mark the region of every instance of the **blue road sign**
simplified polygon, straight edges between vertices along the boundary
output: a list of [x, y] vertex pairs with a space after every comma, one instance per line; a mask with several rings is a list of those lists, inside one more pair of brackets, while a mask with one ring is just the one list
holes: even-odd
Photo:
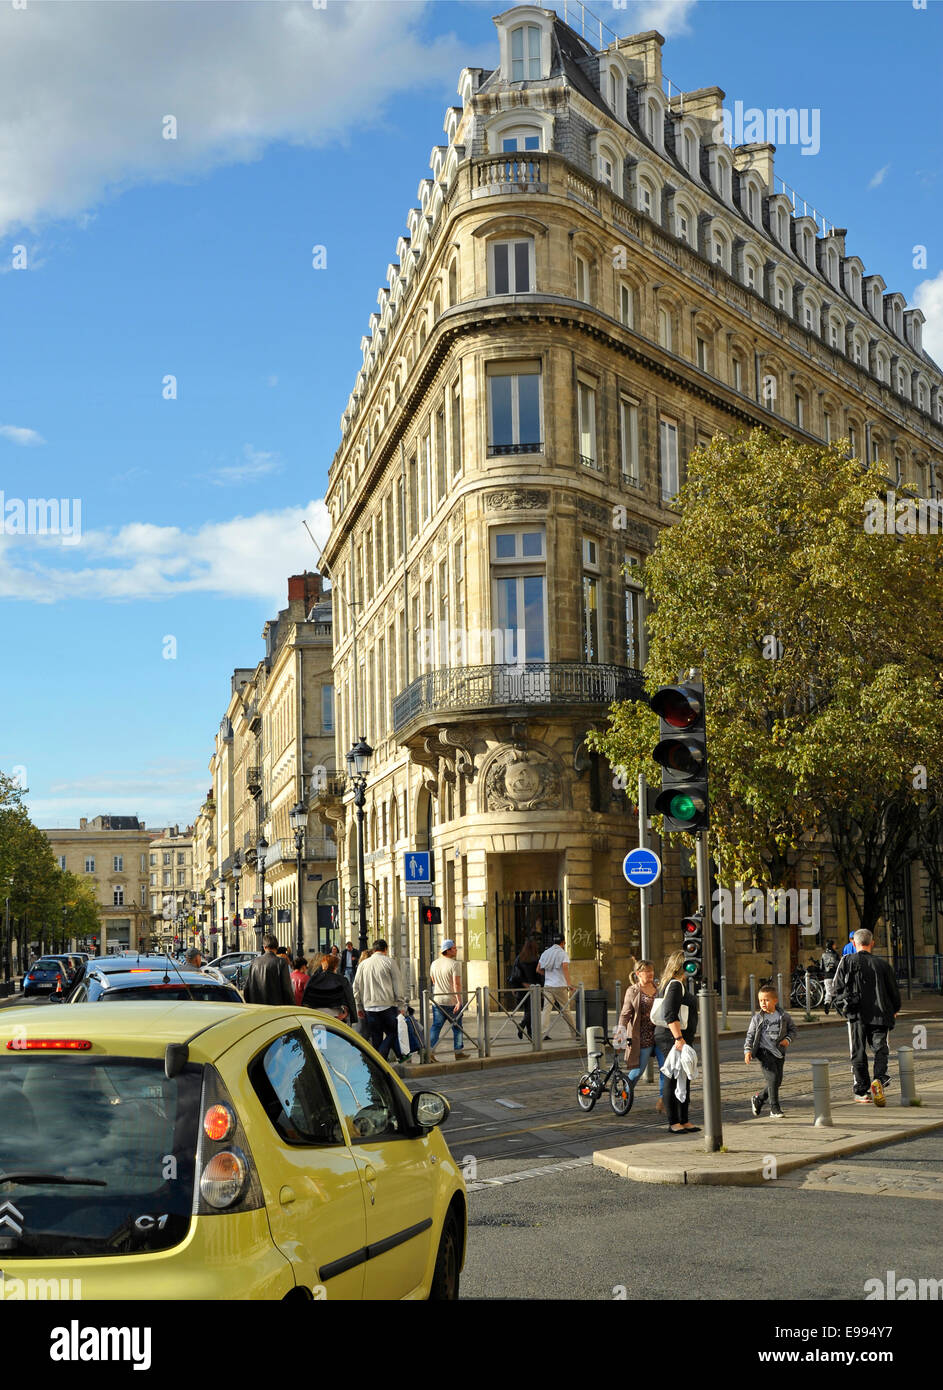
[[430, 852], [411, 851], [404, 854], [405, 866], [405, 879], [407, 884], [422, 884], [427, 885], [431, 884]]
[[629, 884], [637, 888], [647, 888], [657, 882], [662, 870], [661, 860], [655, 852], [648, 849], [638, 848], [628, 852], [623, 861], [623, 874]]

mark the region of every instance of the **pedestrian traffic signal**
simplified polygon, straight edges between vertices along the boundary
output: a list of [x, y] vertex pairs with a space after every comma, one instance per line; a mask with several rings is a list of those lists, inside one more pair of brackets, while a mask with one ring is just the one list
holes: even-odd
[[442, 919], [440, 908], [429, 904], [424, 904], [421, 911], [421, 919], [424, 925], [430, 926], [440, 924]]
[[662, 687], [651, 697], [650, 704], [660, 718], [660, 740], [653, 752], [653, 759], [662, 766], [662, 790], [655, 800], [654, 810], [663, 815], [665, 830], [695, 832], [708, 829], [709, 815], [704, 690], [701, 681], [691, 680], [679, 685]]
[[683, 969], [686, 979], [693, 982], [701, 972], [703, 967], [703, 937], [704, 917], [699, 913], [684, 918], [682, 922], [682, 950], [684, 958]]

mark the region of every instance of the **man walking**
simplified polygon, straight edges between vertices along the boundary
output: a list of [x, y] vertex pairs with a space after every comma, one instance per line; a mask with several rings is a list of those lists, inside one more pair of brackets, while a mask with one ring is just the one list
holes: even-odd
[[[888, 1071], [889, 1055], [887, 1036], [901, 1007], [901, 998], [893, 970], [885, 960], [872, 957], [873, 935], [868, 929], [858, 929], [853, 933], [854, 955], [843, 955], [834, 978], [833, 997], [842, 1001], [844, 1015], [848, 1023], [850, 1049], [856, 1102], [863, 1104], [874, 1103], [880, 1107], [885, 1105], [885, 1088], [889, 1083]], [[867, 1051], [870, 1046], [874, 1054], [874, 1080], [870, 1082]]]
[[288, 960], [277, 953], [278, 940], [272, 933], [265, 933], [262, 938], [263, 952], [250, 963], [243, 992], [245, 1002], [252, 1004], [281, 1005], [295, 1005], [295, 997]]
[[461, 1004], [461, 971], [457, 959], [457, 948], [455, 942], [449, 939], [443, 942], [442, 951], [430, 967], [430, 973], [433, 1003], [433, 1020], [430, 1032], [430, 1049], [434, 1050], [441, 1032], [447, 1021], [452, 1024], [454, 1056], [455, 1061], [464, 1060], [466, 1055], [463, 1049], [463, 1034], [457, 1020]]
[[340, 968], [342, 973], [349, 981], [353, 981], [360, 956], [360, 951], [353, 947], [352, 941], [348, 941], [341, 955], [341, 961]]
[[387, 1059], [391, 1048], [395, 1049], [397, 1060], [403, 1060], [397, 1042], [397, 1026], [398, 1014], [406, 1012], [406, 1002], [396, 965], [388, 956], [388, 943], [380, 938], [375, 942], [371, 956], [360, 964], [354, 980], [354, 995], [359, 1018], [365, 1020], [371, 1044]]
[[568, 1025], [575, 1034], [576, 1030], [570, 1022], [567, 1011], [571, 984], [569, 972], [569, 958], [563, 946], [564, 936], [558, 932], [552, 936], [552, 945], [542, 953], [536, 967], [537, 974], [543, 976], [544, 994], [544, 1001], [540, 1025], [544, 1040], [548, 1039], [548, 1031], [553, 1005], [557, 1005]]

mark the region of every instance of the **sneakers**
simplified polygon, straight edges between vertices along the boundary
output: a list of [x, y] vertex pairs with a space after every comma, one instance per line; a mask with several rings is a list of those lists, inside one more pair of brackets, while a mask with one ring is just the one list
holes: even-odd
[[879, 1107], [884, 1107], [886, 1103], [884, 1088], [880, 1080], [875, 1079], [872, 1083], [870, 1090], [873, 1103]]
[[831, 1001], [826, 1001], [824, 1005], [824, 1012], [825, 1016], [829, 1015], [831, 1007]]
[[866, 1094], [864, 1095], [855, 1095], [853, 1100], [857, 1103], [864, 1104], [872, 1104], [872, 1098], [870, 1094]]
[[751, 1107], [754, 1117], [758, 1117], [761, 1115], [763, 1103], [759, 1094], [754, 1094], [751, 1099]]
[[464, 1051], [456, 1051], [454, 1054], [454, 1059], [456, 1062], [466, 1060], [468, 1054]]
[[770, 1109], [770, 1118], [784, 1118], [784, 1112], [780, 1109]]

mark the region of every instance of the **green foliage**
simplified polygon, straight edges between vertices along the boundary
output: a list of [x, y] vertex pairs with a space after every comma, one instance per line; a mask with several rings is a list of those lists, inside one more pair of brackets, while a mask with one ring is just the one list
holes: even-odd
[[[650, 692], [694, 666], [704, 674], [708, 714], [708, 751], [712, 805], [711, 850], [727, 876], [761, 884], [780, 881], [784, 866], [806, 837], [818, 833], [830, 838], [846, 882], [867, 897], [879, 891], [888, 869], [888, 844], [898, 845], [920, 797], [911, 774], [921, 764], [932, 784], [943, 768], [943, 535], [894, 537], [864, 531], [868, 502], [882, 492], [882, 480], [845, 455], [844, 440], [830, 447], [804, 446], [759, 430], [732, 440], [721, 435], [692, 455], [678, 502], [678, 521], [663, 530], [643, 570], [650, 605], [647, 685]], [[641, 771], [658, 786], [661, 772], [649, 757], [658, 733], [658, 718], [642, 704], [613, 706], [607, 731], [591, 736], [591, 743], [632, 779]]]

